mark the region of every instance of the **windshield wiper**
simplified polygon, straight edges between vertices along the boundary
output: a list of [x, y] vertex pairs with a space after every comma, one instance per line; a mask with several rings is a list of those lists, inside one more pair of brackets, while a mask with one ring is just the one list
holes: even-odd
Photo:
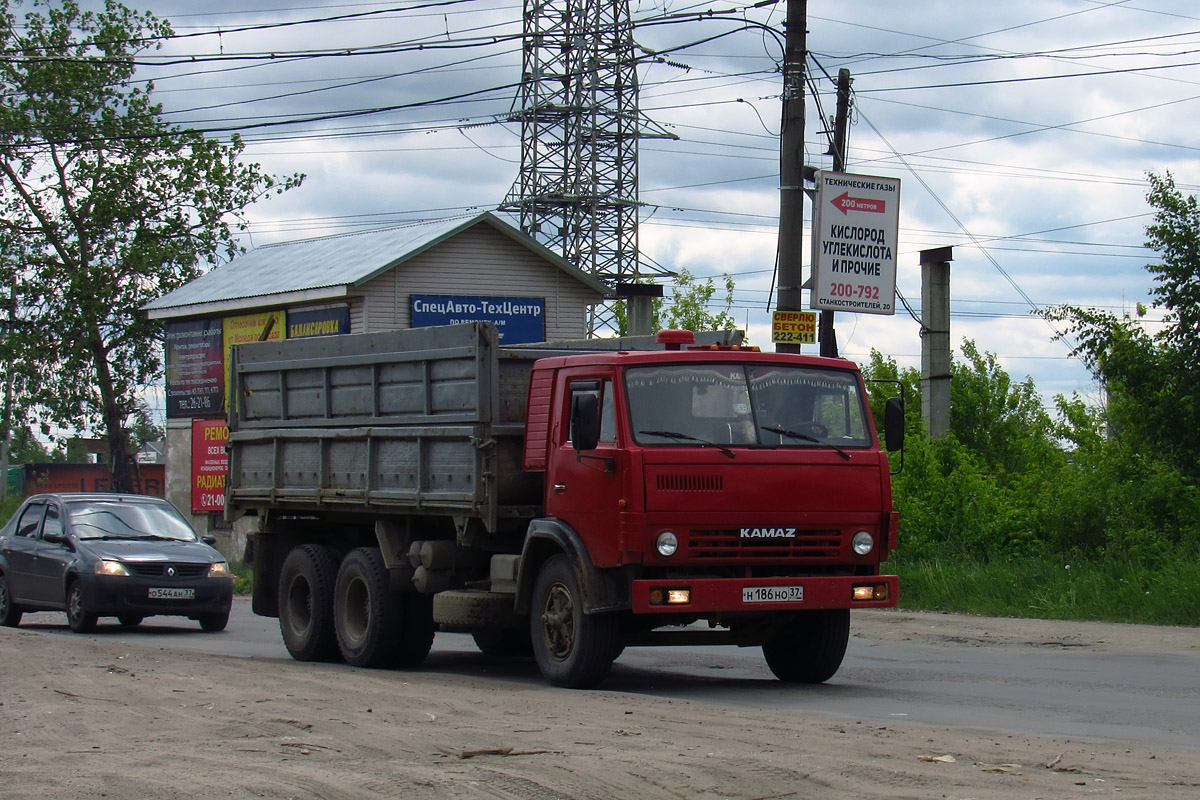
[[831, 447], [833, 449], [846, 460], [850, 460], [851, 456], [846, 452], [836, 445], [805, 433], [798, 432], [777, 426], [761, 426], [762, 430], [783, 435], [793, 438]]
[[735, 458], [736, 454], [733, 450], [715, 442], [705, 439], [676, 431], [654, 430], [640, 430], [638, 435], [645, 435], [656, 436], [683, 441], [690, 441], [716, 448], [725, 455], [731, 458]]

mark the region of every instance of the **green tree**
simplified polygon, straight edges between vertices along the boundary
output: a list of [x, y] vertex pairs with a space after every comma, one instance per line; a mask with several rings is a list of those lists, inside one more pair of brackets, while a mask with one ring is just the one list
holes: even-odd
[[0, 0], [0, 29], [5, 57], [0, 64], [0, 224], [25, 255], [12, 278], [21, 320], [12, 327], [6, 349], [16, 357], [8, 362], [18, 374], [23, 409], [38, 408], [40, 424], [103, 432], [110, 449], [114, 489], [130, 490], [130, 424], [139, 406], [139, 390], [155, 381], [162, 369], [157, 327], [140, 310], [146, 302], [196, 277], [204, 267], [238, 251], [233, 235], [237, 214], [263, 196], [299, 185], [301, 175], [278, 180], [239, 160], [244, 146], [236, 137], [227, 144], [166, 124], [151, 97], [152, 84], [134, 84], [136, 56], [171, 34], [169, 23], [108, 0], [100, 12], [82, 11], [74, 0], [36, 0], [22, 20], [13, 12], [22, 0]]
[[1047, 318], [1068, 324], [1062, 338], [1074, 340], [1073, 353], [1081, 357], [1105, 387], [1108, 399], [1105, 415], [1109, 435], [1133, 452], [1152, 453], [1164, 458], [1194, 481], [1200, 480], [1200, 398], [1194, 390], [1200, 379], [1200, 204], [1194, 196], [1183, 196], [1170, 176], [1151, 175], [1147, 200], [1155, 210], [1154, 221], [1147, 228], [1147, 246], [1159, 253], [1160, 261], [1146, 266], [1155, 278], [1153, 293], [1167, 313], [1163, 330], [1155, 336], [1147, 332], [1135, 317], [1070, 306], [1060, 306], [1046, 311]]
[[[725, 292], [723, 307], [718, 311], [710, 311], [717, 289], [714, 278], [710, 277], [702, 281], [684, 268], [672, 276], [669, 296], [652, 300], [652, 323], [655, 330], [667, 328], [679, 328], [694, 331], [719, 331], [737, 329], [737, 324], [732, 314], [735, 282], [729, 274], [722, 275]], [[625, 300], [613, 303], [613, 311], [617, 324], [618, 335], [628, 334], [628, 318]]]

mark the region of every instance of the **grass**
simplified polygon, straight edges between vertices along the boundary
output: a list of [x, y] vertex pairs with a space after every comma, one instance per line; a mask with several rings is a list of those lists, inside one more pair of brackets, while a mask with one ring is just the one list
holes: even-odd
[[253, 572], [250, 564], [242, 561], [231, 561], [229, 565], [232, 572], [235, 577], [234, 582], [234, 593], [237, 595], [251, 595], [253, 588]]
[[1043, 560], [979, 561], [959, 559], [908, 560], [901, 558], [887, 562], [887, 571], [900, 577], [900, 604], [904, 609], [955, 612], [994, 616], [1195, 626], [1200, 625], [1200, 561], [1182, 556], [1171, 562], [1150, 566], [1127, 560], [1090, 561], [1070, 559], [1057, 562]]
[[[910, 610], [929, 610], [990, 616], [1194, 626], [1200, 625], [1200, 561], [1181, 557], [1176, 561], [1152, 568], [1126, 560], [1092, 562], [1075, 559], [1059, 562], [1024, 559], [1005, 562], [945, 559], [920, 561], [892, 558], [885, 570], [900, 577], [901, 607]], [[253, 573], [250, 563], [232, 562], [235, 595], [250, 595], [253, 588]]]

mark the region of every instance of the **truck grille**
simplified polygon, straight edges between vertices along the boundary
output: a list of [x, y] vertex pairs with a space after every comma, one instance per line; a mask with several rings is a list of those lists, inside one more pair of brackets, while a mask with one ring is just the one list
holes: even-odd
[[719, 560], [835, 560], [839, 558], [841, 541], [838, 530], [797, 531], [794, 538], [774, 538], [742, 539], [738, 529], [725, 530], [693, 530], [690, 535], [689, 554], [692, 559]]
[[720, 492], [723, 488], [722, 476], [718, 474], [661, 474], [657, 476], [656, 484], [658, 491]]

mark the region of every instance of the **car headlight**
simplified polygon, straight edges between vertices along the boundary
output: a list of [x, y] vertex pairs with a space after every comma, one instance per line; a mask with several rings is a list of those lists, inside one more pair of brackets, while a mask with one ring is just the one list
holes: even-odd
[[95, 573], [99, 575], [118, 576], [129, 576], [130, 574], [124, 564], [119, 561], [111, 559], [100, 559], [95, 566]]
[[227, 562], [223, 561], [212, 563], [209, 568], [208, 577], [228, 577], [231, 575]]
[[864, 556], [870, 553], [873, 549], [875, 545], [873, 536], [868, 531], [859, 531], [853, 536], [851, 544], [854, 552], [860, 556]]
[[679, 543], [677, 536], [671, 531], [663, 531], [657, 536], [655, 544], [656, 549], [659, 554], [664, 557], [669, 557], [675, 554], [677, 551]]

